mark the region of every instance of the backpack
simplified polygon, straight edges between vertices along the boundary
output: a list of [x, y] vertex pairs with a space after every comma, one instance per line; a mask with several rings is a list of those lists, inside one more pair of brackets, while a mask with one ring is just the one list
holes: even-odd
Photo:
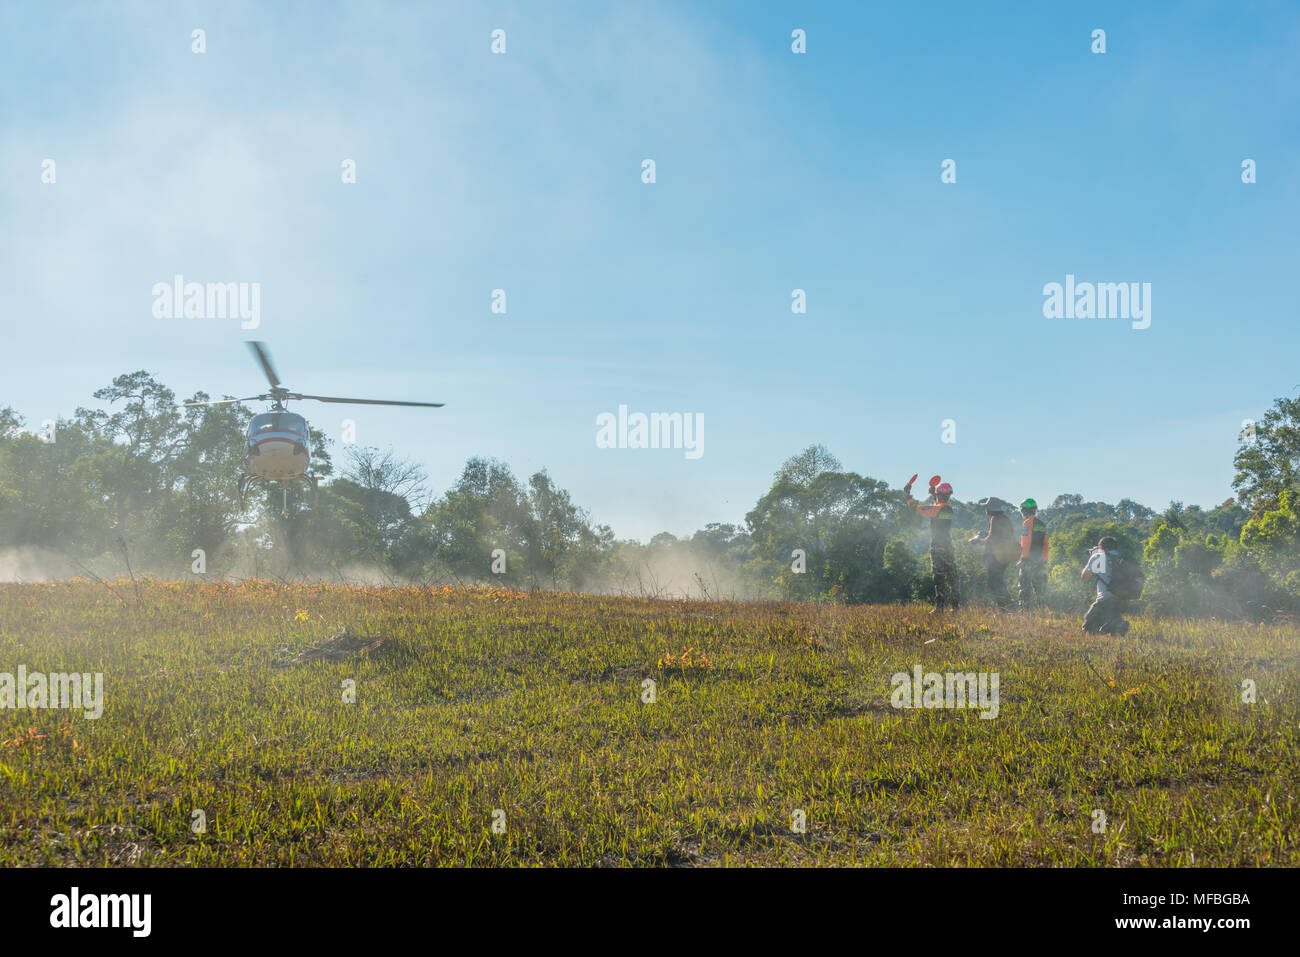
[[1109, 589], [1112, 596], [1122, 600], [1135, 600], [1140, 597], [1145, 583], [1145, 575], [1140, 562], [1115, 555], [1108, 556], [1110, 565], [1110, 578]]

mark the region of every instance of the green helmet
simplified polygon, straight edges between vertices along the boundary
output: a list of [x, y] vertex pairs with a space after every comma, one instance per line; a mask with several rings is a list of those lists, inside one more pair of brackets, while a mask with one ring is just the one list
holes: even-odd
[[1035, 509], [1036, 511], [1037, 505], [1035, 499], [1031, 498], [1027, 498], [1021, 502], [1019, 507], [1022, 509]]

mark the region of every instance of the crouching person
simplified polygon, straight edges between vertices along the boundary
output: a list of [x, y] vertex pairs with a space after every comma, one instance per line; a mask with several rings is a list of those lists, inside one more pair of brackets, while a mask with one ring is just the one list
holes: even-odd
[[1122, 617], [1129, 601], [1140, 596], [1143, 580], [1140, 564], [1119, 555], [1117, 539], [1107, 536], [1102, 538], [1090, 554], [1081, 574], [1083, 581], [1096, 580], [1096, 599], [1086, 614], [1082, 627], [1087, 633], [1127, 635], [1131, 624]]

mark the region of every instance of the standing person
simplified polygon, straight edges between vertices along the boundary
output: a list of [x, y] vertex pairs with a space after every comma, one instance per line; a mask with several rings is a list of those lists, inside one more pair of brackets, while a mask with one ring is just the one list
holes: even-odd
[[1003, 510], [1003, 503], [998, 499], [990, 497], [983, 502], [989, 519], [989, 525], [984, 535], [971, 536], [969, 542], [985, 544], [985, 561], [987, 589], [993, 602], [999, 609], [1006, 610], [1012, 606], [1012, 601], [1007, 591], [1005, 580], [1006, 569], [1018, 552], [1012, 523]]
[[911, 483], [904, 487], [908, 503], [917, 513], [930, 518], [931, 551], [932, 571], [935, 593], [935, 606], [931, 613], [941, 611], [947, 606], [958, 609], [959, 599], [956, 564], [951, 539], [951, 529], [955, 511], [950, 503], [952, 488], [949, 483], [944, 482], [930, 488], [930, 496], [926, 503], [917, 502], [911, 498]]
[[1044, 604], [1046, 599], [1047, 587], [1046, 569], [1049, 552], [1049, 538], [1045, 523], [1038, 517], [1036, 500], [1027, 497], [1019, 506], [1023, 520], [1020, 532], [1020, 558], [1018, 564], [1018, 596], [1021, 609], [1027, 609]]
[[[1126, 635], [1131, 624], [1121, 616], [1126, 607], [1130, 582], [1120, 583], [1119, 576], [1123, 573], [1128, 579], [1127, 568], [1128, 562], [1119, 555], [1117, 539], [1107, 536], [1102, 538], [1090, 554], [1081, 574], [1082, 580], [1096, 579], [1096, 599], [1086, 614], [1082, 627], [1084, 631], [1092, 633]], [[1140, 594], [1140, 579], [1137, 589]], [[1121, 567], [1125, 567], [1125, 571], [1121, 573]]]

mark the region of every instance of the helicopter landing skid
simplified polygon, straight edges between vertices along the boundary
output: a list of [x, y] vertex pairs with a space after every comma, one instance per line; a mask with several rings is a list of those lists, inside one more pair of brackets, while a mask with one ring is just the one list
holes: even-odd
[[318, 503], [319, 493], [319, 476], [308, 474], [290, 480], [272, 480], [262, 479], [254, 475], [246, 474], [239, 478], [239, 494], [241, 511], [245, 506], [248, 490], [255, 484], [270, 486], [273, 481], [279, 482], [283, 493], [282, 506], [282, 512], [287, 518], [287, 494], [288, 488], [287, 483], [293, 481], [305, 481], [310, 484], [313, 494], [312, 505], [314, 509]]

